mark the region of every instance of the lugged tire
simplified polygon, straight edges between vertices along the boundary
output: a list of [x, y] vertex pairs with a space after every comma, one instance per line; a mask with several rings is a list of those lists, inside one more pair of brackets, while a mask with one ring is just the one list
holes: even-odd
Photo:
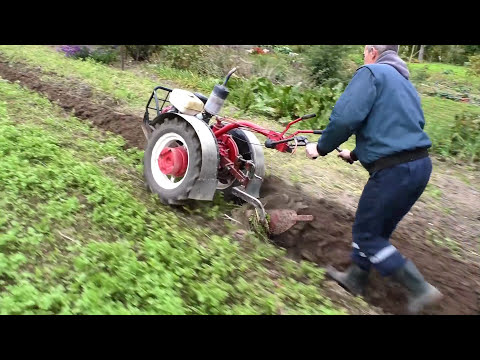
[[[194, 129], [185, 121], [178, 118], [165, 120], [152, 134], [145, 149], [144, 156], [144, 175], [148, 188], [154, 193], [158, 195], [162, 203], [173, 205], [180, 205], [187, 200], [189, 194], [200, 174], [201, 168], [201, 160], [202, 158], [200, 142]], [[176, 133], [184, 139], [188, 149], [188, 167], [182, 182], [178, 187], [171, 189], [163, 187], [156, 181], [152, 172], [152, 153], [158, 141], [165, 135], [171, 133]]]

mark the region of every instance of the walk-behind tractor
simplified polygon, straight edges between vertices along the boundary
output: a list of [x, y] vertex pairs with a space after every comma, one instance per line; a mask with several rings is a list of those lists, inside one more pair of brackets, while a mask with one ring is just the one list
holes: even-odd
[[[179, 205], [188, 199], [205, 200], [212, 201], [216, 191], [223, 191], [226, 196], [239, 198], [251, 204], [255, 207], [259, 222], [265, 226], [271, 234], [278, 234], [287, 230], [298, 221], [313, 221], [313, 215], [299, 215], [293, 210], [279, 209], [269, 210], [267, 214], [262, 203], [258, 200], [265, 171], [265, 165], [262, 145], [254, 133], [259, 133], [267, 137], [264, 146], [282, 152], [294, 152], [298, 146], [305, 146], [308, 142], [305, 136], [297, 135], [304, 133], [322, 134], [322, 130], [299, 130], [290, 135], [285, 134], [292, 125], [302, 120], [314, 117], [315, 114], [305, 115], [289, 123], [282, 132], [270, 130], [248, 121], [239, 121], [218, 115], [229, 93], [226, 83], [237, 68], [233, 68], [228, 74], [222, 85], [216, 85], [208, 98], [200, 93], [193, 93], [179, 89], [171, 89], [160, 86], [155, 87], [147, 104], [142, 126], [145, 135], [148, 141], [144, 155], [144, 175], [150, 190], [158, 195], [163, 204]], [[155, 118], [150, 121], [149, 110], [157, 112]], [[164, 96], [158, 97], [158, 91], [163, 91]], [[209, 124], [213, 116], [216, 120], [213, 124]], [[153, 99], [156, 107], [150, 106]]]

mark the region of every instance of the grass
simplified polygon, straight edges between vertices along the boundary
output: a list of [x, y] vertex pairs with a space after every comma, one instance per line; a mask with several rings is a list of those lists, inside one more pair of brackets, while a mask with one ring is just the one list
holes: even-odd
[[[42, 96], [1, 80], [0, 85], [0, 194], [0, 314], [320, 314], [345, 314], [322, 295], [323, 270], [305, 262], [299, 263], [286, 259], [283, 251], [270, 244], [260, 241], [251, 234], [238, 243], [229, 236], [217, 236], [207, 227], [194, 223], [191, 219], [160, 204], [156, 198], [139, 187], [137, 179], [142, 177], [141, 151], [135, 150], [123, 151], [123, 138], [112, 135], [103, 135], [86, 123], [64, 113]], [[115, 163], [101, 163], [107, 157], [115, 157]], [[34, 105], [36, 112], [28, 111]]]
[[477, 76], [472, 76], [472, 74], [467, 67], [448, 64], [440, 63], [409, 63], [408, 65], [413, 77], [420, 72], [425, 72], [425, 76], [430, 80], [433, 81], [446, 83], [453, 86], [458, 85], [471, 86], [480, 91], [480, 78]]
[[97, 91], [106, 93], [118, 100], [127, 102], [137, 107], [144, 107], [146, 102], [146, 98], [157, 84], [146, 77], [142, 77], [127, 71], [120, 71], [110, 66], [98, 63], [90, 59], [83, 61], [70, 59], [48, 47], [37, 45], [15, 46], [17, 45], [2, 45], [0, 48], [0, 53], [12, 61], [19, 61], [34, 66], [41, 66], [44, 72], [53, 72], [64, 77], [71, 78], [72, 80], [79, 79], [93, 87]]
[[209, 96], [211, 92], [215, 85], [220, 83], [220, 79], [209, 77], [202, 76], [193, 72], [186, 70], [176, 69], [164, 66], [157, 64], [149, 64], [145, 66], [157, 76], [161, 79], [167, 79], [176, 82], [186, 88], [195, 89], [194, 91], [202, 92], [205, 96]]
[[433, 198], [439, 200], [437, 199], [441, 199], [442, 195], [442, 193], [441, 189], [437, 186], [431, 183], [429, 183], [426, 188], [425, 191], [425, 193], [429, 195]]
[[[468, 104], [461, 103], [451, 100], [432, 97], [422, 97], [422, 104], [426, 122], [425, 129], [432, 142], [432, 151], [445, 158], [453, 157], [451, 153], [457, 152], [457, 148], [452, 143], [455, 132], [455, 116], [464, 112], [474, 114], [480, 117], [480, 107]], [[478, 161], [479, 153], [478, 143], [470, 142], [463, 147], [455, 157], [468, 162], [474, 158]]]
[[441, 234], [437, 231], [432, 229], [427, 229], [426, 234], [427, 240], [436, 246], [442, 247], [448, 249], [452, 254], [458, 258], [461, 258], [462, 253], [462, 249], [458, 243], [450, 238]]

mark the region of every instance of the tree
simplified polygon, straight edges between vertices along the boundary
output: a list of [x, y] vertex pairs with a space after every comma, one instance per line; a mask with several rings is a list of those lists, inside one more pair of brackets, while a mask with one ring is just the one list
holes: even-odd
[[423, 62], [425, 47], [425, 45], [420, 45], [419, 56], [418, 58], [419, 62]]
[[124, 66], [126, 57], [126, 45], [122, 45], [120, 46], [121, 56], [121, 67], [122, 71], [124, 70]]
[[416, 47], [416, 45], [413, 45], [412, 47], [411, 54], [409, 60], [409, 62], [411, 62], [414, 55], [417, 55], [416, 54], [416, 53], [414, 54], [414, 51]]

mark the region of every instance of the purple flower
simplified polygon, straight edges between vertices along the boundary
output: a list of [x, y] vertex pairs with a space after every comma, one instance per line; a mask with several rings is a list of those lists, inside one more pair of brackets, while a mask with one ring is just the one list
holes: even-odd
[[72, 57], [81, 52], [81, 47], [77, 45], [64, 45], [59, 49], [64, 52], [67, 57]]

